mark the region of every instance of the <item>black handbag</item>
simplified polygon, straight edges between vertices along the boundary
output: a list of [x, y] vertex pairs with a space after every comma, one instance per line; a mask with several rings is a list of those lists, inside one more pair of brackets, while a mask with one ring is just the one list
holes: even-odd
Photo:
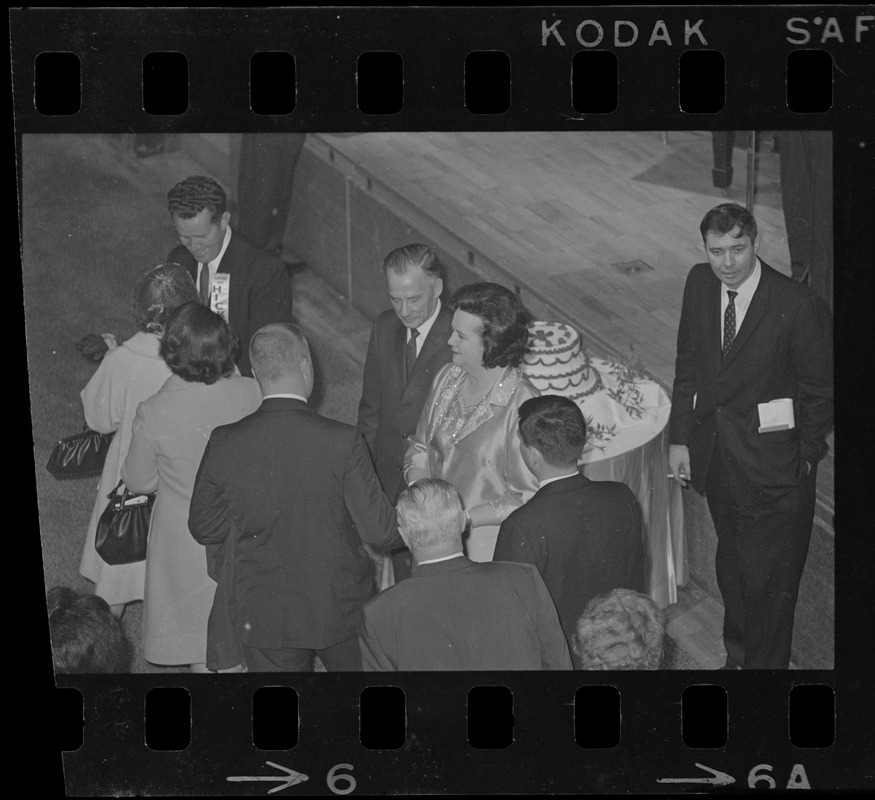
[[99, 473], [103, 468], [109, 446], [114, 434], [103, 434], [89, 429], [86, 424], [82, 432], [58, 441], [46, 465], [49, 472], [56, 478], [80, 477]]
[[94, 547], [106, 564], [115, 565], [134, 563], [145, 560], [152, 508], [157, 494], [132, 495], [125, 486], [120, 494], [121, 481], [108, 496], [110, 502], [98, 521]]

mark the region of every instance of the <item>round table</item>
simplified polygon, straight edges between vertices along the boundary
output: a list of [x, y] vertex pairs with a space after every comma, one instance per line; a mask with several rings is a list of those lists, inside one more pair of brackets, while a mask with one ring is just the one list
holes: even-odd
[[668, 478], [668, 421], [670, 402], [664, 390], [653, 384], [657, 391], [658, 403], [655, 414], [648, 421], [622, 430], [600, 448], [588, 446], [580, 462], [582, 473], [592, 480], [610, 480], [623, 482], [631, 488], [641, 505], [645, 545], [648, 594], [662, 608], [677, 601], [677, 586], [686, 583], [687, 571], [682, 496], [682, 491], [676, 481]]

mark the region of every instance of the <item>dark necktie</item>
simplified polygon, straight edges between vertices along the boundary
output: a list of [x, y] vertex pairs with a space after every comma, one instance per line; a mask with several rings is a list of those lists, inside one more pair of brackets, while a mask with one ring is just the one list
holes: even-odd
[[734, 304], [734, 300], [738, 293], [735, 291], [727, 291], [729, 300], [724, 314], [723, 337], [723, 343], [722, 348], [724, 357], [728, 354], [736, 333], [736, 312]]
[[416, 341], [420, 331], [414, 328], [410, 330], [410, 338], [406, 346], [405, 356], [406, 374], [408, 377], [412, 371], [417, 355], [417, 348]]
[[203, 303], [208, 307], [210, 306], [210, 271], [207, 263], [202, 263], [200, 270], [200, 295]]

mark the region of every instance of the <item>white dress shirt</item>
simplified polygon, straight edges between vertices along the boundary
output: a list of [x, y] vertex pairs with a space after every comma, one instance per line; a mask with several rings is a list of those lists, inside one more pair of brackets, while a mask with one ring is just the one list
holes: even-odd
[[450, 560], [464, 555], [465, 554], [461, 551], [444, 557], [417, 562], [416, 561], [417, 566], [429, 564], [437, 563]]
[[[417, 358], [421, 351], [423, 344], [441, 309], [441, 302], [438, 298], [438, 302], [432, 315], [420, 326], [417, 329], [419, 335], [416, 340], [416, 348]], [[406, 335], [406, 342], [410, 342], [411, 333], [409, 328]]]
[[[762, 271], [759, 259], [756, 258], [755, 266], [748, 278], [736, 289], [737, 295], [734, 300], [736, 316], [736, 336], [740, 330], [742, 323], [759, 283]], [[721, 343], [723, 340], [723, 325], [725, 317], [725, 312], [729, 302], [727, 285], [721, 283], [721, 310], [720, 314], [721, 324]]]
[[[223, 256], [226, 251], [231, 238], [232, 233], [230, 225], [226, 229], [222, 247], [216, 258], [206, 264], [208, 269], [211, 283], [213, 282]], [[199, 291], [201, 285], [200, 280], [203, 267], [202, 261], [198, 266], [197, 285]]]

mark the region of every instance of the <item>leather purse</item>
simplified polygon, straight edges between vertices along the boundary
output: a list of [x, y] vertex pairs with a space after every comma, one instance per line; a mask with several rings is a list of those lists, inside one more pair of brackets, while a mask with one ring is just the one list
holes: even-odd
[[95, 548], [106, 564], [115, 565], [128, 564], [145, 560], [150, 521], [156, 494], [133, 495], [121, 480], [114, 490], [106, 496], [111, 500], [98, 522], [95, 540]]
[[103, 468], [109, 446], [114, 434], [102, 434], [90, 429], [85, 425], [82, 432], [58, 441], [46, 465], [47, 470], [56, 478], [68, 478], [88, 476], [100, 472]]

